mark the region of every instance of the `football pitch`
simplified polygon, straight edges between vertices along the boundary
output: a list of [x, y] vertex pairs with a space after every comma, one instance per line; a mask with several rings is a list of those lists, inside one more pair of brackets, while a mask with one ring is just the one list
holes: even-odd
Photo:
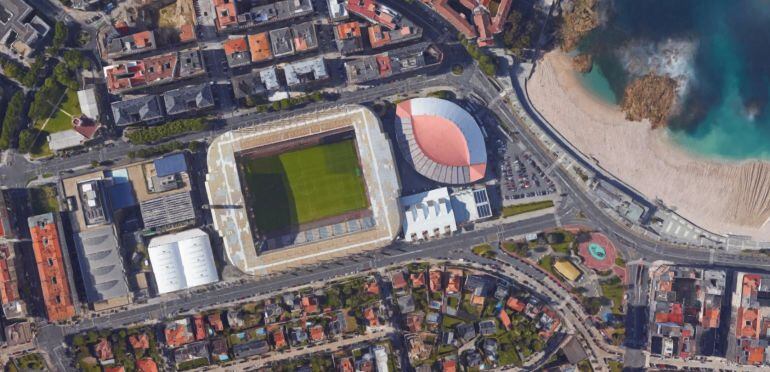
[[330, 144], [324, 144], [267, 157], [242, 159], [242, 182], [247, 189], [245, 196], [254, 214], [252, 221], [260, 232], [264, 234], [342, 214], [363, 209], [368, 207], [365, 185], [358, 161], [354, 140], [350, 139]]

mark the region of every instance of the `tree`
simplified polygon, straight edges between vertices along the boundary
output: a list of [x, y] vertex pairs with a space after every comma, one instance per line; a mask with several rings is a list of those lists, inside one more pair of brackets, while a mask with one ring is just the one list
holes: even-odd
[[22, 113], [25, 97], [23, 92], [17, 92], [11, 99], [7, 107], [4, 119], [2, 125], [2, 130], [0, 134], [0, 149], [8, 149], [11, 144], [11, 139], [16, 133], [16, 132], [21, 125], [23, 120], [23, 111]]
[[19, 152], [24, 153], [29, 153], [34, 145], [35, 139], [39, 132], [34, 129], [23, 129], [19, 135], [18, 148]]
[[51, 49], [57, 50], [64, 46], [68, 38], [69, 34], [69, 30], [67, 26], [64, 22], [58, 21], [54, 27], [54, 32]]
[[68, 69], [66, 64], [57, 64], [54, 70], [53, 75], [57, 82], [66, 87], [72, 90], [78, 90], [79, 86], [78, 82], [72, 78], [73, 72], [75, 72], [70, 69]]

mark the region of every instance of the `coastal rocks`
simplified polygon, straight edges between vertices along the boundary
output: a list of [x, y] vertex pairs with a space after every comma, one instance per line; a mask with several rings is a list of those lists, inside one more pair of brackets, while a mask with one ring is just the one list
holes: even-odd
[[598, 0], [566, 0], [561, 3], [562, 13], [560, 35], [562, 43], [562, 50], [569, 51], [575, 48], [582, 38], [599, 25], [600, 16], [597, 8]]
[[591, 54], [580, 54], [572, 58], [572, 64], [575, 70], [581, 73], [590, 73], [592, 69], [593, 64], [593, 60]]
[[633, 81], [626, 87], [621, 105], [627, 119], [633, 121], [640, 121], [647, 118], [652, 124], [653, 128], [665, 125], [668, 118], [671, 113], [675, 103], [677, 95], [677, 81], [671, 77], [658, 75], [651, 73]]

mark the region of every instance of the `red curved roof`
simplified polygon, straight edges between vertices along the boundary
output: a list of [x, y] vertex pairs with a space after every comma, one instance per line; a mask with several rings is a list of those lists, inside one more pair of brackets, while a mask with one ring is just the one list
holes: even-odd
[[467, 143], [461, 130], [452, 122], [442, 117], [429, 115], [419, 115], [417, 116], [412, 116], [412, 123], [415, 139], [426, 156], [437, 163], [452, 166], [470, 166], [470, 156]]

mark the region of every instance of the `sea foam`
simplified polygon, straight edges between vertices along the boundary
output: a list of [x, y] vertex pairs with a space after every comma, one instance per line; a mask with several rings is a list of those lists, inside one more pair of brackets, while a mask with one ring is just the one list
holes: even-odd
[[617, 51], [618, 57], [624, 68], [631, 78], [640, 77], [649, 73], [661, 74], [675, 79], [678, 83], [677, 93], [681, 99], [685, 96], [694, 79], [694, 60], [697, 47], [697, 41], [686, 39], [668, 39], [660, 42], [652, 42], [639, 40], [631, 41]]

